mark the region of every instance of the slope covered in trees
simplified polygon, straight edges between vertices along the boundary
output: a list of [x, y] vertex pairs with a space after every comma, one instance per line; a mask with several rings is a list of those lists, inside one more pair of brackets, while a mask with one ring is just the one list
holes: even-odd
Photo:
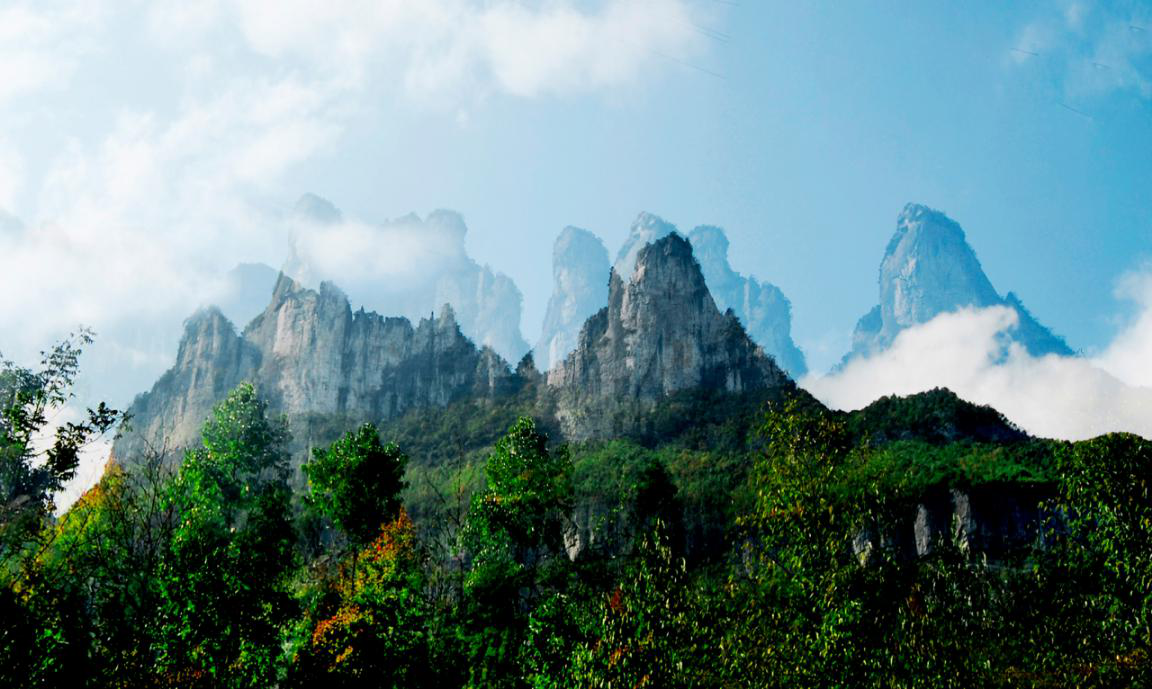
[[560, 445], [512, 403], [483, 410], [461, 404], [378, 427], [356, 426], [305, 463], [306, 490], [292, 495], [285, 452], [291, 430], [248, 385], [240, 385], [216, 406], [178, 469], [149, 456], [108, 470], [99, 485], [59, 518], [52, 517], [52, 492], [74, 467], [77, 448], [114, 425], [117, 412], [96, 409], [85, 423], [60, 428], [54, 444], [38, 444], [51, 413], [66, 401], [80, 343], [75, 341], [50, 352], [40, 372], [4, 365], [0, 537], [0, 672], [9, 686], [331, 687], [1136, 686], [1148, 681], [1152, 596], [1152, 442], [1118, 434], [1080, 443], [1035, 441], [1004, 422], [994, 411], [963, 403], [944, 391], [881, 402], [856, 414], [831, 413], [806, 397], [785, 400], [684, 393], [661, 402], [642, 431], [628, 438]]

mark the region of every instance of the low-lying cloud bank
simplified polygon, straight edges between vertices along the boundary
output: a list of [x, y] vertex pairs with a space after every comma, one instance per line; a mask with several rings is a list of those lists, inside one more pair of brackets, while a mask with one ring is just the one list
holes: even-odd
[[1141, 306], [1138, 314], [1100, 354], [1088, 357], [1032, 356], [1005, 336], [1017, 325], [1017, 312], [1007, 307], [963, 310], [938, 316], [929, 322], [902, 332], [890, 348], [869, 358], [855, 360], [836, 373], [803, 379], [801, 385], [830, 407], [847, 410], [858, 409], [885, 395], [908, 395], [944, 386], [968, 401], [993, 406], [1026, 431], [1042, 437], [1079, 440], [1110, 432], [1124, 431], [1152, 437], [1152, 267], [1122, 279], [1117, 295], [1134, 300]]

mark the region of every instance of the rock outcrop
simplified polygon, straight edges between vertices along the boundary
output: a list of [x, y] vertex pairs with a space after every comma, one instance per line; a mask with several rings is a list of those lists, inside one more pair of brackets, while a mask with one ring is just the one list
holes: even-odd
[[795, 386], [785, 373], [749, 337], [733, 312], [721, 312], [714, 302], [688, 240], [674, 233], [641, 248], [627, 280], [614, 270], [610, 278], [608, 305], [587, 321], [581, 333], [578, 346], [564, 361], [550, 370], [546, 379], [556, 399], [556, 414], [566, 436], [573, 440], [627, 433], [629, 424], [671, 393], [689, 389], [712, 389], [737, 393], [758, 390], [789, 390]]
[[[353, 312], [345, 295], [329, 283], [322, 283], [319, 290], [304, 289], [285, 275], [280, 277], [268, 307], [239, 335], [218, 309], [207, 309], [188, 319], [175, 366], [131, 405], [132, 429], [117, 441], [113, 454], [122, 461], [132, 461], [132, 455], [150, 443], [174, 450], [197, 443], [201, 424], [217, 401], [242, 380], [253, 382], [274, 411], [286, 414], [294, 432], [294, 450], [303, 450], [362, 421], [383, 421], [424, 406], [442, 406], [461, 398], [481, 398], [496, 395], [513, 383], [514, 374], [493, 350], [477, 347], [462, 334], [450, 307], [414, 326], [405, 317], [387, 318], [362, 310]], [[326, 428], [324, 419], [335, 419], [340, 428]], [[307, 452], [293, 452], [300, 459]]]
[[677, 233], [677, 228], [656, 215], [646, 212], [641, 212], [631, 226], [629, 235], [619, 251], [615, 262], [612, 267], [615, 273], [626, 281], [630, 278], [640, 252], [644, 247], [657, 241], [668, 235]]
[[695, 255], [699, 263], [709, 289], [719, 308], [732, 310], [741, 321], [750, 337], [764, 348], [765, 352], [774, 357], [778, 365], [795, 379], [808, 373], [804, 356], [791, 337], [792, 316], [791, 303], [781, 290], [773, 284], [760, 282], [754, 277], [746, 277], [732, 270], [728, 257], [729, 243], [723, 229], [711, 226], [699, 226], [688, 235]]
[[844, 361], [875, 353], [888, 347], [902, 330], [927, 322], [940, 314], [968, 307], [978, 308], [1004, 305], [1016, 310], [1020, 321], [1012, 336], [1030, 353], [1037, 356], [1053, 353], [1067, 356], [1073, 353], [1066, 343], [1034, 319], [1015, 295], [1000, 296], [985, 274], [960, 225], [940, 212], [918, 204], [908, 204], [898, 218], [896, 231], [888, 245], [880, 267], [879, 282], [879, 304], [859, 320], [853, 336], [853, 348]]
[[333, 204], [310, 193], [298, 202], [290, 218], [296, 237], [284, 272], [308, 287], [315, 287], [324, 281], [337, 281], [355, 304], [381, 313], [396, 314], [415, 320], [448, 303], [453, 307], [462, 332], [479, 344], [489, 346], [510, 362], [517, 360], [530, 349], [520, 332], [522, 295], [512, 279], [478, 263], [467, 254], [465, 243], [467, 228], [461, 215], [450, 210], [436, 210], [423, 219], [413, 214], [376, 225], [346, 219]]
[[876, 559], [878, 548], [886, 549], [889, 556], [905, 561], [928, 555], [942, 544], [954, 546], [964, 552], [979, 553], [995, 563], [1043, 539], [1044, 522], [1054, 516], [1042, 507], [1057, 494], [1055, 486], [1044, 484], [1020, 484], [998, 483], [949, 489], [938, 487], [929, 491], [895, 514], [895, 519], [882, 529], [873, 525], [858, 532], [852, 541], [852, 550], [862, 565], [872, 564]]
[[540, 339], [533, 352], [536, 365], [542, 370], [548, 370], [553, 364], [561, 361], [576, 347], [580, 331], [585, 321], [607, 303], [610, 267], [607, 252], [600, 238], [586, 230], [570, 226], [564, 229], [556, 240], [553, 251], [553, 292], [549, 301]]

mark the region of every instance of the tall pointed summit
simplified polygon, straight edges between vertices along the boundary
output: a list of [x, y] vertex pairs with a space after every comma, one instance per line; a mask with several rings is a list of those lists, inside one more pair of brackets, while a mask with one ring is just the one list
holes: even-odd
[[1012, 292], [1001, 298], [984, 272], [960, 225], [943, 213], [919, 204], [907, 204], [898, 218], [896, 231], [888, 244], [879, 271], [879, 304], [859, 320], [853, 336], [853, 348], [844, 361], [878, 352], [888, 347], [901, 331], [928, 321], [940, 314], [968, 307], [1006, 306], [1016, 311], [1020, 322], [1011, 336], [1034, 356], [1049, 354], [1072, 355], [1072, 351], [1064, 341], [1034, 319]]

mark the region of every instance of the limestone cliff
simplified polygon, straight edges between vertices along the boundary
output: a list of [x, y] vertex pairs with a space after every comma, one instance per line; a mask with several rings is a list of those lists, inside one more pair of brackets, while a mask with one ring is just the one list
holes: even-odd
[[512, 384], [514, 374], [492, 349], [478, 348], [462, 334], [450, 307], [414, 326], [406, 318], [387, 318], [361, 310], [353, 312], [344, 294], [327, 282], [317, 290], [305, 289], [281, 275], [269, 306], [239, 336], [217, 308], [208, 309], [188, 320], [176, 365], [158, 381], [151, 391], [138, 397], [128, 411], [133, 415], [132, 429], [116, 442], [115, 457], [127, 462], [148, 443], [163, 444], [169, 451], [194, 444], [210, 408], [240, 381], [253, 382], [275, 411], [287, 414], [295, 436], [294, 448], [301, 451], [316, 442], [329, 442], [333, 429], [324, 428], [323, 419], [336, 419], [343, 431], [350, 424], [365, 421], [378, 422], [424, 406], [443, 405], [464, 397], [480, 398], [493, 395]]
[[749, 338], [734, 313], [718, 310], [688, 241], [674, 233], [641, 248], [627, 280], [614, 270], [610, 278], [608, 305], [585, 323], [577, 347], [563, 362], [549, 370], [547, 381], [556, 399], [556, 415], [569, 440], [626, 433], [630, 423], [663, 398], [676, 391], [699, 388], [737, 392], [792, 389], [794, 385], [787, 375]]

